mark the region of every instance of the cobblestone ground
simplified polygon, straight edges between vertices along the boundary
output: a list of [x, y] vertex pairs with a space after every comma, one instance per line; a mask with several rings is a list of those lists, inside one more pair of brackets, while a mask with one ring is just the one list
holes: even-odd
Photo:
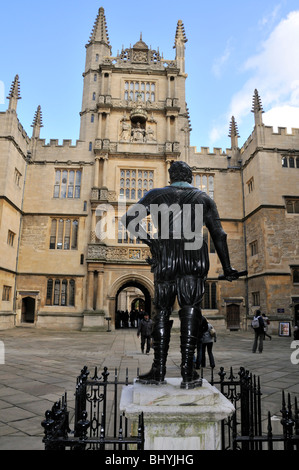
[[[123, 375], [127, 368], [130, 380], [137, 376], [137, 368], [142, 374], [150, 369], [153, 356], [152, 350], [148, 356], [141, 353], [139, 340], [134, 329], [117, 330], [110, 332], [73, 332], [50, 331], [21, 327], [0, 332], [0, 339], [4, 355], [0, 363], [0, 450], [30, 449], [34, 450], [43, 449], [42, 439], [43, 431], [41, 424], [46, 410], [67, 391], [69, 409], [73, 408], [76, 378], [85, 364], [92, 373], [96, 365], [100, 371], [104, 366], [113, 372], [117, 368]], [[299, 359], [292, 338], [286, 338], [273, 335], [271, 342], [268, 338], [264, 343], [264, 349], [262, 354], [251, 352], [253, 337], [252, 332], [233, 332], [226, 331], [217, 333], [217, 341], [213, 347], [216, 364], [215, 375], [221, 366], [229, 373], [231, 366], [236, 374], [241, 366], [261, 378], [263, 416], [270, 411], [272, 415], [280, 416], [282, 390], [290, 392], [292, 397], [299, 396], [299, 364], [292, 363], [291, 356]], [[179, 332], [172, 332], [167, 367], [167, 377], [180, 377], [180, 344]], [[209, 365], [204, 371], [204, 377], [210, 379], [210, 370]]]

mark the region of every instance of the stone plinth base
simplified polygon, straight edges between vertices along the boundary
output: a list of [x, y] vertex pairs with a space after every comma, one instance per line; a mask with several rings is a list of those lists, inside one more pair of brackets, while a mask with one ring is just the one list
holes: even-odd
[[105, 312], [101, 310], [99, 311], [84, 311], [83, 314], [83, 324], [81, 330], [82, 331], [106, 331], [107, 329], [107, 321], [105, 321]]
[[137, 433], [138, 415], [143, 411], [145, 430], [145, 450], [221, 450], [221, 421], [231, 415], [234, 411], [234, 405], [222, 395], [216, 388], [212, 386], [204, 379], [202, 386], [191, 390], [180, 389], [182, 378], [168, 378], [166, 384], [160, 385], [150, 385], [140, 384], [135, 380], [134, 384], [123, 388], [121, 399], [120, 408], [133, 423], [133, 434]]

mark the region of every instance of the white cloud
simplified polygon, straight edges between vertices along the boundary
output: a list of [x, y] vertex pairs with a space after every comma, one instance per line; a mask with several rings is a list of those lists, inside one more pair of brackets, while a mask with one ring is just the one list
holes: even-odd
[[227, 42], [225, 49], [222, 55], [216, 59], [215, 60], [212, 67], [212, 71], [214, 75], [218, 78], [222, 75], [222, 71], [224, 66], [228, 61], [231, 55], [232, 49], [231, 43], [231, 39], [230, 38]]
[[284, 106], [275, 107], [263, 114], [263, 121], [265, 125], [272, 126], [274, 131], [277, 131], [277, 127], [286, 127], [289, 134], [293, 128], [299, 129], [299, 108], [286, 105]]
[[[248, 117], [251, 111], [251, 106], [254, 90], [257, 89], [261, 98], [263, 109], [268, 112], [263, 115], [264, 124], [282, 127], [297, 127], [297, 115], [299, 115], [299, 57], [298, 53], [299, 35], [299, 11], [293, 11], [277, 25], [265, 41], [261, 44], [259, 53], [248, 58], [243, 65], [243, 71], [246, 72], [248, 78], [241, 89], [232, 97], [229, 109], [227, 113], [227, 119], [230, 119], [232, 115], [235, 116], [237, 123], [240, 124]], [[213, 136], [217, 135], [216, 129], [214, 128]], [[223, 131], [219, 126], [218, 135]], [[290, 122], [293, 118], [294, 122]]]

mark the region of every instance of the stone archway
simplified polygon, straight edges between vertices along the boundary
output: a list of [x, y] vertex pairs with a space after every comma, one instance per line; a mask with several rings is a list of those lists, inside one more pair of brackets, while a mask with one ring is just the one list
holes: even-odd
[[153, 310], [154, 286], [152, 282], [147, 278], [145, 276], [133, 274], [134, 275], [127, 275], [123, 276], [116, 281], [111, 287], [110, 291], [108, 295], [108, 307], [109, 315], [112, 319], [112, 324], [116, 325], [115, 324], [117, 304], [117, 300], [120, 292], [129, 287], [135, 287], [141, 291], [144, 297], [145, 307], [145, 311], [151, 314]]

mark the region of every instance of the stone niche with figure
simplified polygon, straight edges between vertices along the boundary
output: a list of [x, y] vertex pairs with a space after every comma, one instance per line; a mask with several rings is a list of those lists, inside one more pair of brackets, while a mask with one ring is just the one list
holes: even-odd
[[137, 101], [137, 106], [132, 109], [129, 116], [125, 113], [120, 122], [120, 129], [119, 144], [121, 147], [125, 144], [135, 144], [157, 144], [157, 123], [153, 116], [153, 115], [149, 117], [147, 112], [142, 103]]

